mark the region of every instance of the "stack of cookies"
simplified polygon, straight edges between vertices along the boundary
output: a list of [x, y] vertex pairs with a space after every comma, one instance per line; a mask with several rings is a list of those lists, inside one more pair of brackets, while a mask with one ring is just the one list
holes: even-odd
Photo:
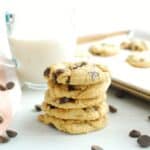
[[42, 122], [46, 124], [50, 124], [54, 126], [58, 129], [65, 132], [72, 134], [78, 134], [85, 133], [103, 128], [107, 122], [107, 117], [108, 107], [106, 101], [106, 97], [107, 97], [106, 93], [111, 81], [109, 72], [106, 67], [102, 65], [86, 63], [87, 62], [78, 62], [76, 63], [65, 63], [53, 65], [45, 70], [44, 75], [46, 77], [48, 84], [48, 88], [45, 94], [44, 103], [43, 101], [42, 106], [43, 114], [39, 115], [38, 119]]

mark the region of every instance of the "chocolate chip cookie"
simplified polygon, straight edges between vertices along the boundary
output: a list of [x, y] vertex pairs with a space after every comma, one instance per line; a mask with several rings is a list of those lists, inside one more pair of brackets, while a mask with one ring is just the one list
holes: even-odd
[[47, 81], [48, 89], [46, 90], [44, 100], [42, 104], [42, 108], [43, 114], [40, 115], [38, 119], [42, 122], [46, 124], [51, 124], [59, 130], [69, 133], [74, 134], [78, 134], [85, 133], [103, 128], [107, 122], [107, 118], [108, 106], [106, 102], [107, 95], [106, 93], [109, 86], [110, 86], [111, 80], [110, 74], [108, 70], [105, 66], [98, 64], [92, 64], [85, 62], [77, 62], [73, 63], [62, 63], [53, 65], [45, 69], [43, 74]]
[[100, 44], [96, 44], [90, 47], [89, 51], [91, 54], [105, 57], [112, 56], [118, 54], [120, 50], [120, 48], [114, 45], [106, 43], [98, 43]]
[[60, 98], [56, 98], [51, 92], [47, 91], [45, 95], [45, 99], [44, 102], [45, 102], [52, 105], [53, 106], [64, 109], [70, 109], [85, 108], [90, 106], [94, 106], [106, 100], [106, 94], [104, 93], [100, 93], [99, 97], [92, 99], [76, 99], [64, 97]]
[[105, 80], [99, 83], [88, 85], [67, 85], [59, 84], [55, 83], [50, 80], [48, 81], [49, 91], [51, 91], [55, 97], [59, 98], [63, 97], [67, 97], [77, 99], [87, 99], [94, 98], [98, 97], [100, 93], [102, 93], [106, 92], [109, 86], [110, 86], [111, 80], [109, 75], [106, 75]]
[[66, 119], [71, 120], [69, 119], [78, 120], [94, 120], [100, 118], [100, 117], [105, 115], [108, 111], [108, 107], [106, 103], [107, 102], [104, 102], [100, 103], [96, 105], [87, 107], [87, 108], [71, 109], [63, 109], [55, 107], [49, 104], [45, 103], [42, 104], [42, 110], [48, 114], [50, 116], [51, 116], [62, 119]]
[[133, 51], [139, 51], [140, 52], [145, 51], [150, 49], [150, 43], [147, 41], [136, 39], [131, 39], [133, 40], [128, 40], [121, 43], [120, 46], [122, 49], [125, 49]]
[[85, 62], [79, 62], [75, 63], [65, 63], [53, 65], [49, 68], [49, 73], [47, 73], [45, 77], [49, 80], [51, 80], [59, 84], [76, 85], [86, 85], [95, 84], [101, 82], [105, 80], [105, 76], [109, 75], [110, 77], [110, 74], [108, 70], [105, 66], [97, 64], [92, 64]]
[[140, 68], [149, 68], [150, 66], [150, 55], [146, 54], [145, 55], [141, 54], [132, 54], [134, 55], [129, 55], [126, 60], [128, 63], [129, 64], [132, 66]]
[[105, 127], [107, 123], [107, 116], [103, 116], [95, 120], [90, 121], [84, 120], [85, 121], [77, 120], [69, 120], [61, 119], [54, 117], [50, 116], [47, 114], [41, 114], [38, 118], [38, 120], [44, 123], [45, 124], [49, 125], [51, 124], [61, 131], [66, 132], [72, 134], [78, 134], [85, 133], [97, 130]]

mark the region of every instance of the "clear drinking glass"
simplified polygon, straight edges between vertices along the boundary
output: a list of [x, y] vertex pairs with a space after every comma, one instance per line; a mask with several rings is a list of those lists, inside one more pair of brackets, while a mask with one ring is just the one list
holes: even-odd
[[13, 14], [11, 15], [9, 20], [7, 17], [8, 39], [10, 48], [13, 58], [15, 61], [18, 75], [22, 83], [32, 88], [41, 88], [45, 87], [45, 82], [43, 77], [43, 73], [46, 68], [52, 64], [72, 60], [74, 56], [74, 52], [76, 45], [76, 37], [74, 32], [73, 13], [72, 5], [65, 4], [64, 1], [53, 1], [49, 0], [47, 4], [41, 1], [36, 1], [36, 5], [34, 5], [34, 9], [32, 4], [29, 5], [29, 1], [22, 3], [17, 3], [17, 7], [12, 6], [12, 10]]

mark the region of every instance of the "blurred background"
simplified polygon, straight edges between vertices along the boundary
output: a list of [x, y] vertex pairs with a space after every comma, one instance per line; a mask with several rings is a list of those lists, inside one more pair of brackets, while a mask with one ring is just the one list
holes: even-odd
[[[57, 4], [58, 6], [63, 5], [67, 7], [71, 6], [74, 10], [75, 11], [76, 23], [76, 27], [79, 35], [80, 34], [95, 33], [109, 31], [122, 29], [129, 28], [140, 28], [149, 29], [150, 24], [149, 17], [150, 12], [149, 5], [149, 1], [145, 0], [93, 0], [60, 0]], [[6, 11], [13, 7], [14, 10], [20, 10], [19, 5], [24, 5], [24, 7], [22, 7], [20, 11], [28, 12], [31, 10], [30, 14], [36, 7], [41, 8], [39, 11], [42, 11], [42, 8], [47, 8], [52, 4], [56, 2], [56, 0], [37, 0], [39, 1], [33, 0], [1, 0], [0, 2], [3, 3], [0, 7], [5, 7]], [[31, 8], [33, 9], [28, 9]], [[53, 8], [56, 9], [58, 8]]]
[[[37, 0], [39, 1], [33, 0], [1, 0], [0, 3], [0, 11], [1, 15], [4, 11], [14, 11], [15, 13], [24, 12], [24, 17], [27, 17], [34, 12], [35, 9], [39, 9], [40, 14], [41, 13], [46, 10], [48, 14], [51, 9], [49, 9], [50, 6], [56, 4], [56, 5], [57, 6], [52, 8], [59, 11], [59, 7], [70, 8], [73, 10], [72, 16], [73, 18], [73, 22], [75, 25], [75, 31], [77, 36], [90, 34], [97, 33], [102, 33], [115, 31], [119, 30], [130, 29], [143, 29], [147, 31], [149, 31], [150, 24], [149, 17], [150, 12], [149, 5], [149, 1], [145, 0], [90, 0]], [[0, 32], [4, 32], [6, 31], [2, 31]]]

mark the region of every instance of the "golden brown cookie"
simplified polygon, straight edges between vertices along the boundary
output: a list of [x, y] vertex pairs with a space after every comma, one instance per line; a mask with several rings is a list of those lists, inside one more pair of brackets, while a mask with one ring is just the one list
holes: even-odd
[[60, 98], [56, 98], [53, 94], [52, 92], [46, 91], [45, 98], [44, 102], [45, 102], [52, 105], [53, 106], [64, 109], [71, 109], [84, 108], [97, 105], [98, 104], [106, 100], [106, 93], [99, 93], [99, 97], [92, 99], [76, 99], [64, 97]]
[[73, 98], [78, 99], [87, 99], [94, 98], [98, 97], [100, 93], [102, 93], [106, 92], [109, 86], [110, 86], [111, 80], [109, 74], [104, 81], [96, 84], [86, 85], [67, 85], [59, 84], [55, 83], [50, 80], [48, 81], [49, 91], [53, 93], [54, 96], [58, 98], [65, 97]]
[[100, 44], [96, 44], [90, 47], [89, 52], [95, 55], [106, 57], [108, 56], [112, 56], [118, 54], [120, 50], [120, 48], [114, 45], [106, 43], [98, 43]]
[[98, 104], [97, 105], [85, 108], [73, 109], [63, 109], [55, 107], [49, 104], [45, 103], [42, 104], [42, 110], [47, 114], [50, 116], [52, 116], [60, 119], [77, 120], [94, 120], [100, 118], [100, 117], [105, 115], [108, 111], [108, 107], [106, 103], [107, 102], [103, 102]]
[[90, 121], [73, 120], [69, 120], [59, 119], [55, 117], [50, 116], [47, 114], [42, 114], [44, 115], [39, 115], [38, 120], [44, 123], [44, 124], [48, 124], [48, 125], [52, 124], [54, 126], [59, 130], [67, 133], [74, 134], [80, 134], [89, 132], [97, 130], [105, 127], [107, 123], [107, 116], [103, 116], [98, 119]]
[[95, 84], [101, 82], [105, 80], [106, 76], [110, 75], [109, 71], [108, 71], [107, 67], [104, 66], [99, 64], [92, 64], [85, 62], [78, 62], [74, 63], [64, 63], [52, 65], [49, 69], [48, 67], [44, 72], [45, 77], [49, 80], [53, 80], [53, 82], [55, 82], [59, 84], [76, 85], [84, 85]]
[[121, 43], [120, 46], [121, 48], [126, 49], [133, 51], [140, 51], [138, 52], [142, 51], [141, 52], [144, 51], [149, 50], [150, 48], [150, 43], [147, 41], [136, 39], [131, 39], [133, 40], [128, 40]]
[[126, 60], [129, 64], [135, 67], [142, 68], [149, 68], [150, 66], [150, 55], [149, 54], [145, 55], [147, 54], [144, 55], [140, 54], [132, 54], [134, 55], [129, 55]]

